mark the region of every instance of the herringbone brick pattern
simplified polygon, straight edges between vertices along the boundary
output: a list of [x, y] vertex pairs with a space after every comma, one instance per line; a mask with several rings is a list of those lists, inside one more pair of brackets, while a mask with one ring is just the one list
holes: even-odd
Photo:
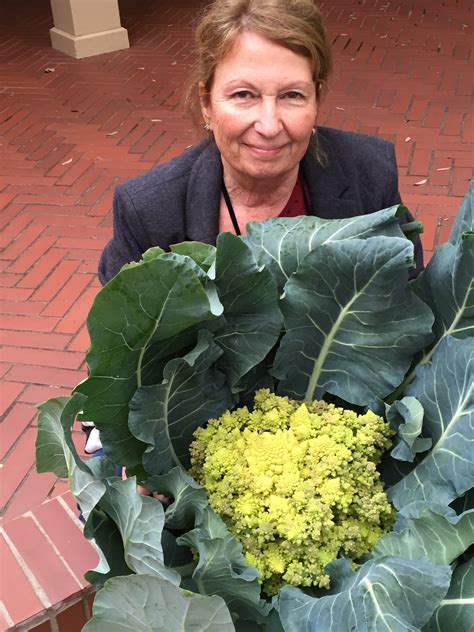
[[[40, 577], [40, 567], [32, 575], [46, 589], [37, 596], [19, 568], [11, 571], [31, 588], [21, 602], [12, 597], [0, 611], [0, 627], [7, 628], [83, 588], [80, 574], [91, 562], [79, 544], [69, 547], [53, 527], [56, 523], [71, 531], [74, 544], [81, 536], [71, 525], [73, 507], [64, 482], [51, 475], [37, 475], [34, 468], [35, 404], [53, 396], [66, 394], [85, 375], [84, 354], [89, 344], [84, 321], [99, 286], [96, 276], [97, 259], [111, 233], [111, 197], [116, 184], [176, 155], [198, 138], [183, 113], [181, 98], [193, 58], [191, 28], [201, 4], [196, 0], [184, 0], [178, 4], [146, 0], [123, 0], [120, 4], [123, 26], [129, 30], [131, 49], [78, 61], [51, 49], [48, 30], [52, 25], [49, 0], [5, 0], [0, 7], [0, 23], [4, 26], [0, 47], [0, 169], [1, 247], [0, 264], [2, 353], [0, 362], [2, 423], [0, 427], [2, 468], [1, 503], [4, 512], [1, 544], [10, 543], [33, 570], [38, 562], [25, 544], [40, 533], [44, 539], [43, 555], [60, 559], [54, 582]], [[408, 207], [425, 223], [424, 246], [427, 257], [447, 237], [454, 214], [467, 189], [472, 172], [472, 10], [469, 0], [333, 0], [320, 3], [334, 47], [335, 70], [328, 95], [321, 107], [320, 124], [377, 135], [396, 142], [402, 196]]]

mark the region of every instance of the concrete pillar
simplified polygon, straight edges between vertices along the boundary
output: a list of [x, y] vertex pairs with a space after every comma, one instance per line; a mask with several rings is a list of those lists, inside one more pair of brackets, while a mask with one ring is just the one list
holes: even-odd
[[118, 4], [118, 0], [50, 0], [51, 4], [54, 22], [54, 27], [50, 29], [52, 47], [61, 51], [75, 58], [82, 58], [128, 48], [129, 44], [127, 30], [121, 27]]

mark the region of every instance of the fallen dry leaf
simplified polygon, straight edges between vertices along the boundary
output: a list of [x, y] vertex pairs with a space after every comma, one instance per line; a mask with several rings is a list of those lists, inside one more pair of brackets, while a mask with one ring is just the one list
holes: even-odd
[[414, 183], [414, 186], [417, 186], [425, 184], [427, 182], [427, 178], [426, 178], [424, 179], [423, 179], [419, 181]]
[[44, 72], [47, 73], [55, 72], [55, 68], [51, 67], [47, 67], [49, 68], [45, 68]]

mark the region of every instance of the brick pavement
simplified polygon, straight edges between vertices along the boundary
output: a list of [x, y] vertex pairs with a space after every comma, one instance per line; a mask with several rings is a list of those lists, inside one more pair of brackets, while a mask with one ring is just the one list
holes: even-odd
[[[50, 48], [48, 29], [52, 24], [48, 0], [4, 1], [0, 9], [0, 22], [5, 26], [0, 45], [0, 226], [2, 230], [0, 264], [2, 354], [0, 359], [1, 393], [2, 522], [0, 544], [5, 550], [3, 575], [18, 586], [0, 608], [0, 629], [5, 629], [44, 610], [54, 619], [57, 605], [70, 598], [83, 620], [90, 610], [81, 597], [84, 570], [94, 564], [95, 554], [82, 538], [74, 517], [74, 506], [64, 483], [51, 475], [37, 475], [34, 468], [35, 404], [50, 397], [65, 394], [85, 375], [84, 354], [89, 344], [84, 320], [99, 286], [96, 276], [97, 259], [111, 232], [111, 199], [114, 185], [174, 156], [197, 139], [181, 109], [182, 89], [192, 61], [191, 26], [200, 3], [186, 0], [176, 6], [145, 0], [121, 1], [122, 24], [129, 30], [131, 49], [77, 62]], [[427, 257], [445, 239], [472, 174], [472, 14], [469, 0], [336, 0], [320, 3], [334, 47], [335, 71], [328, 96], [321, 107], [320, 124], [377, 135], [396, 142], [402, 196], [407, 206], [425, 223], [424, 246]], [[60, 629], [74, 631], [78, 618], [59, 614]], [[31, 541], [43, 541], [42, 547], [31, 547]]]

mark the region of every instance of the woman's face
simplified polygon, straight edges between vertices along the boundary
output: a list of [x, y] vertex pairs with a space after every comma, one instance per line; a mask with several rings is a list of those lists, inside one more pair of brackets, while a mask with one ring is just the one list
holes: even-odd
[[210, 94], [201, 96], [203, 117], [211, 128], [225, 168], [238, 176], [239, 180], [246, 179], [250, 186], [254, 180], [279, 178], [293, 171], [305, 154], [317, 116], [317, 102], [310, 60], [252, 31], [240, 34], [229, 52], [217, 66]]

